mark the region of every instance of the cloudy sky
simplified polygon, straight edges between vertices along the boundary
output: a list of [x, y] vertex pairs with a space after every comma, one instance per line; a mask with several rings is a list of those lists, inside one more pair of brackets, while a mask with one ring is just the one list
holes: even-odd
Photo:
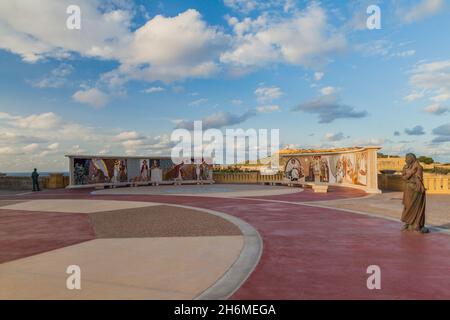
[[[192, 126], [192, 120], [203, 120], [204, 126], [219, 128], [279, 128], [282, 146], [307, 148], [341, 146], [382, 145], [384, 153], [401, 154], [412, 151], [420, 155], [430, 155], [442, 161], [450, 161], [450, 40], [450, 4], [444, 0], [348, 1], [260, 0], [107, 1], [91, 0], [47, 1], [1, 0], [0, 9], [0, 172], [27, 171], [36, 166], [43, 171], [65, 170], [67, 164], [63, 156], [68, 153], [107, 154], [169, 154], [172, 129]], [[381, 30], [367, 29], [367, 7], [373, 3], [381, 7]], [[67, 6], [75, 4], [81, 8], [81, 30], [66, 28]]]

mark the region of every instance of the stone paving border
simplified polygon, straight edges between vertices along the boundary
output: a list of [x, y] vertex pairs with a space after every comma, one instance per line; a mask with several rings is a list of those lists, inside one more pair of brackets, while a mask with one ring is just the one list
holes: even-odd
[[192, 206], [176, 205], [172, 205], [170, 206], [197, 210], [220, 217], [238, 226], [242, 233], [244, 240], [244, 244], [239, 256], [233, 264], [222, 277], [217, 280], [213, 285], [194, 298], [196, 300], [226, 300], [234, 294], [248, 278], [259, 263], [263, 249], [263, 242], [261, 237], [256, 229], [246, 222], [236, 217], [218, 211], [200, 208]]
[[[373, 213], [350, 209], [345, 208], [341, 208], [330, 206], [323, 205], [316, 203], [312, 203], [305, 202], [301, 203], [297, 203], [299, 204], [312, 207], [316, 207], [326, 209], [330, 209], [342, 211], [351, 213], [356, 214], [367, 216], [374, 218], [384, 219], [387, 220], [402, 223], [399, 219], [387, 216], [380, 215]], [[445, 228], [442, 228], [437, 226], [426, 224], [426, 227], [432, 231], [437, 232], [444, 233], [448, 235], [450, 235], [450, 230]]]

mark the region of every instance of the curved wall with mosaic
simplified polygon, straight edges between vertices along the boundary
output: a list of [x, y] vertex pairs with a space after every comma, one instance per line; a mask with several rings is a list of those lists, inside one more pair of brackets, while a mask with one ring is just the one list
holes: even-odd
[[212, 166], [203, 161], [198, 163], [186, 163], [174, 164], [169, 157], [119, 157], [97, 156], [68, 155], [70, 163], [69, 167], [70, 187], [79, 186], [93, 186], [101, 184], [157, 184], [166, 182], [183, 181], [212, 181]]
[[279, 167], [283, 172], [285, 178], [293, 181], [317, 183], [335, 184], [355, 187], [374, 192], [378, 192], [377, 181], [377, 163], [376, 158], [379, 147], [363, 147], [359, 148], [347, 148], [324, 150], [280, 150]]

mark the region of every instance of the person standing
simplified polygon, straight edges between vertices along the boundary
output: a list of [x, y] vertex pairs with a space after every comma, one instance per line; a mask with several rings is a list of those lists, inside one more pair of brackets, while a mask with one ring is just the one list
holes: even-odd
[[423, 183], [423, 167], [422, 167], [414, 154], [408, 153], [405, 159], [406, 163], [402, 172], [402, 178], [405, 182], [403, 198], [403, 203], [404, 207], [401, 219], [401, 221], [405, 223], [402, 230], [411, 230], [423, 233], [428, 233], [429, 231], [425, 226], [426, 193], [426, 190]]
[[31, 175], [33, 187], [33, 191], [41, 191], [39, 185], [39, 175], [36, 168], [34, 168], [34, 170]]

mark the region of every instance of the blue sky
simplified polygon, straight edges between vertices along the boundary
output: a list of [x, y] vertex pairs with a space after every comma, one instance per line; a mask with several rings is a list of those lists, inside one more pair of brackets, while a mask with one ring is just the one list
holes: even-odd
[[[346, 146], [381, 145], [384, 153], [430, 155], [441, 161], [450, 161], [450, 42], [447, 37], [450, 26], [450, 5], [443, 0], [379, 1], [210, 0], [184, 1], [40, 1], [6, 1], [0, 5], [0, 171], [22, 171], [37, 166], [44, 170], [63, 170], [67, 166], [63, 155], [69, 153], [136, 154], [170, 154], [170, 134], [174, 128], [186, 126], [195, 119], [221, 129], [230, 127], [279, 129], [282, 146], [305, 148], [324, 148]], [[68, 30], [66, 7], [73, 3], [81, 8], [81, 30]], [[381, 30], [369, 30], [366, 25], [368, 5], [377, 4], [381, 10]]]

